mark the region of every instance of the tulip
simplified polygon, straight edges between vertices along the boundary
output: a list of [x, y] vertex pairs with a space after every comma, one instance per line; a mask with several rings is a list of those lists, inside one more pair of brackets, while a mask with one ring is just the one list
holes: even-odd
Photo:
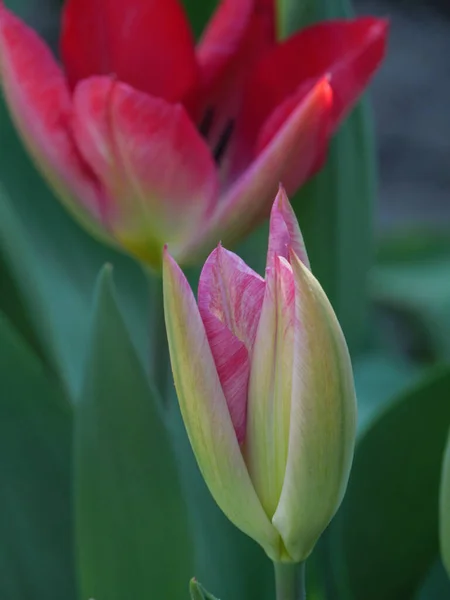
[[311, 273], [305, 248], [295, 216], [285, 194], [281, 188], [272, 209], [265, 281], [236, 255], [219, 245], [208, 258], [201, 273], [198, 290], [198, 305], [182, 271], [166, 249], [163, 258], [163, 275], [165, 315], [173, 375], [182, 415], [197, 462], [210, 491], [220, 508], [235, 525], [258, 542], [272, 560], [279, 562], [300, 562], [306, 558], [341, 503], [347, 484], [354, 449], [356, 418], [356, 404], [351, 365], [346, 343], [334, 313], [320, 285]]
[[168, 242], [176, 259], [189, 263], [220, 240], [233, 243], [267, 215], [279, 181], [283, 180], [292, 193], [324, 162], [328, 139], [364, 89], [384, 56], [387, 23], [374, 18], [327, 22], [309, 28], [278, 44], [275, 39], [275, 7], [270, 0], [222, 0], [197, 46], [179, 0], [129, 0], [67, 0], [62, 15], [61, 67], [38, 35], [4, 7], [0, 0], [0, 69], [5, 98], [14, 121], [32, 157], [67, 208], [91, 233], [154, 266], [160, 265], [163, 242]]

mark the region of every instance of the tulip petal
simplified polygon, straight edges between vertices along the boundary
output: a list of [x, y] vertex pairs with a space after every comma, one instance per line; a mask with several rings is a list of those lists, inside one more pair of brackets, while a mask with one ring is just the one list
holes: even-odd
[[181, 105], [174, 105], [135, 90], [129, 86], [106, 77], [93, 77], [82, 82], [77, 86], [74, 96], [74, 133], [81, 152], [116, 202], [116, 214], [111, 227], [119, 241], [134, 254], [151, 262], [160, 260], [163, 242], [171, 242], [175, 251], [178, 244], [192, 236], [206, 218], [216, 198], [218, 184], [215, 166], [208, 148], [192, 124]]
[[68, 0], [64, 8], [61, 47], [67, 74], [72, 88], [82, 79], [95, 75], [113, 75], [137, 89], [173, 102], [182, 100], [197, 84], [198, 74], [193, 37], [181, 3], [176, 0], [126, 0], [126, 10], [123, 0]]
[[275, 256], [272, 264], [267, 270], [266, 289], [252, 359], [249, 387], [247, 415], [247, 432], [245, 448], [246, 461], [252, 481], [268, 517], [271, 519], [277, 507], [284, 480], [288, 450], [293, 358], [295, 293], [293, 276], [291, 267], [284, 257]]
[[285, 547], [292, 558], [299, 562], [306, 559], [318, 538], [328, 524], [341, 503], [346, 488], [352, 461], [356, 427], [356, 401], [350, 359], [344, 337], [332, 308], [319, 283], [293, 252], [290, 260], [294, 274], [295, 288], [296, 322], [294, 346], [294, 360], [288, 457], [284, 482], [279, 503], [272, 521], [282, 537]]
[[236, 127], [236, 143], [242, 155], [246, 149], [248, 162], [249, 152], [255, 148], [263, 125], [278, 106], [295, 93], [298, 101], [307, 93], [318, 79], [328, 76], [333, 92], [333, 103], [331, 127], [334, 130], [353, 106], [365, 88], [384, 57], [386, 47], [387, 29], [387, 21], [368, 17], [351, 20], [338, 20], [320, 23], [302, 30], [274, 48], [261, 59], [249, 78], [245, 91], [245, 100]]
[[222, 0], [208, 24], [196, 48], [196, 54], [201, 70], [203, 88], [210, 89], [223, 76], [223, 72], [228, 66], [230, 61], [234, 59], [245, 35], [252, 15], [254, 0]]
[[281, 184], [272, 208], [270, 219], [269, 239], [267, 261], [267, 267], [271, 266], [275, 256], [281, 256], [289, 260], [290, 251], [293, 250], [303, 263], [309, 268], [309, 261], [303, 239], [296, 216], [288, 199], [284, 189]]
[[199, 127], [203, 129], [211, 147], [220, 148], [224, 135], [232, 128], [235, 119], [239, 113], [243, 99], [243, 93], [246, 82], [255, 65], [275, 42], [274, 9], [273, 0], [222, 0], [207, 27], [197, 47], [197, 59], [200, 66], [203, 103]]
[[236, 255], [220, 246], [211, 253], [204, 266], [199, 280], [198, 301], [199, 310], [204, 324], [209, 344], [239, 443], [244, 441], [246, 429], [247, 398], [250, 363], [249, 357], [253, 348], [264, 295], [265, 281], [251, 269]]
[[220, 201], [217, 209], [201, 241], [201, 245], [194, 243], [183, 251], [192, 256], [218, 239], [227, 244], [231, 244], [249, 231], [268, 214], [280, 181], [285, 182], [285, 178], [295, 172], [297, 185], [306, 178], [317, 159], [317, 155], [321, 153], [326, 142], [329, 129], [329, 118], [332, 101], [331, 89], [326, 80], [321, 80], [294, 110], [277, 134], [241, 177], [235, 182]]
[[96, 224], [95, 219], [102, 221], [107, 211], [106, 199], [99, 183], [81, 157], [72, 139], [70, 130], [71, 100], [64, 76], [44, 42], [36, 33], [0, 4], [0, 57], [2, 85], [6, 101], [12, 117], [29, 151], [37, 165], [70, 211], [93, 233], [98, 237], [107, 237]]
[[279, 537], [270, 523], [255, 492], [239, 447], [224, 395], [220, 383], [203, 324], [192, 291], [180, 268], [166, 251], [163, 260], [163, 282], [165, 315], [172, 369], [181, 410], [189, 438], [201, 472], [210, 491], [219, 506], [230, 520], [245, 533], [260, 543], [270, 557], [278, 558]]

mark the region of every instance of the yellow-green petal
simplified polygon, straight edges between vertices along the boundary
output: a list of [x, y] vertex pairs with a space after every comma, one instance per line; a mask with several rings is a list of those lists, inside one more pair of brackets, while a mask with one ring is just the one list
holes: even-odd
[[240, 529], [259, 543], [270, 557], [276, 559], [279, 553], [280, 537], [265, 514], [251, 481], [240, 449], [203, 325], [194, 296], [184, 275], [174, 260], [165, 251], [163, 263], [165, 317], [173, 375], [184, 423], [201, 472], [208, 487], [216, 502], [229, 519]]
[[443, 461], [441, 481], [439, 509], [440, 513], [440, 521], [439, 526], [440, 542], [441, 558], [449, 576], [450, 576], [450, 431], [449, 435]]
[[295, 331], [289, 447], [285, 478], [278, 507], [272, 521], [280, 533], [289, 556], [296, 561], [302, 561], [310, 554], [317, 540], [339, 507], [346, 489], [353, 456], [356, 425], [356, 403], [351, 364], [345, 340], [333, 310], [320, 284], [293, 252], [291, 258], [295, 284], [296, 319], [300, 323]]

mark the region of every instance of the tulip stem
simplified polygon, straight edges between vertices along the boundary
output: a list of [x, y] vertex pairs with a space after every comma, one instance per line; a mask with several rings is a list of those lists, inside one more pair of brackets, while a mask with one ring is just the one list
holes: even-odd
[[303, 562], [298, 564], [274, 562], [276, 590], [276, 600], [306, 600], [305, 577], [305, 563]]

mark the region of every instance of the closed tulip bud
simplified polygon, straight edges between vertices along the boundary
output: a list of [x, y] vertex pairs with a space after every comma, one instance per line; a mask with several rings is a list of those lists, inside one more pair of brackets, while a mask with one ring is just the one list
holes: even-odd
[[197, 304], [188, 283], [178, 266], [166, 249], [163, 263], [165, 315], [174, 380], [186, 429], [201, 472], [216, 502], [231, 521], [260, 544], [273, 561], [300, 562], [307, 557], [341, 503], [349, 476], [355, 440], [356, 404], [350, 358], [340, 326], [323, 290], [312, 274], [298, 224], [284, 191], [280, 190], [271, 211], [269, 244], [265, 280], [254, 272], [237, 256], [220, 246], [214, 250], [205, 263], [200, 278]]

